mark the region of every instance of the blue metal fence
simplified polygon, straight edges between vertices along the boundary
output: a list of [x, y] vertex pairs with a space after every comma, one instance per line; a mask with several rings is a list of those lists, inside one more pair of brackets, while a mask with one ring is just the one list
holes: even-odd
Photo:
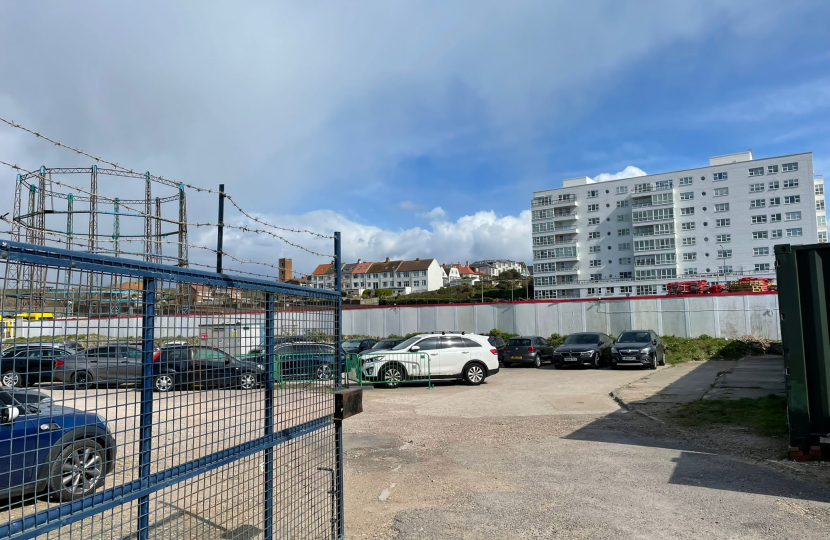
[[[1, 299], [4, 320], [21, 313], [54, 312], [54, 320], [17, 322], [13, 338], [3, 343], [0, 430], [0, 494], [6, 519], [0, 518], [0, 540], [36, 538], [51, 531], [66, 538], [343, 538], [343, 454], [341, 425], [332, 419], [334, 392], [341, 388], [344, 359], [331, 344], [340, 342], [342, 313], [338, 271], [335, 292], [5, 241], [0, 242]], [[308, 361], [291, 369], [334, 376], [275, 386], [275, 363], [284, 347], [307, 352]], [[118, 295], [141, 302], [141, 317], [95, 318], [100, 303]], [[207, 342], [203, 328], [212, 324], [224, 329], [238, 328]], [[13, 265], [35, 267], [41, 272], [8, 272]], [[40, 276], [25, 282], [8, 276]], [[340, 255], [339, 234], [335, 238], [336, 261]], [[258, 329], [264, 324], [264, 344]], [[245, 335], [244, 328], [258, 328]]]

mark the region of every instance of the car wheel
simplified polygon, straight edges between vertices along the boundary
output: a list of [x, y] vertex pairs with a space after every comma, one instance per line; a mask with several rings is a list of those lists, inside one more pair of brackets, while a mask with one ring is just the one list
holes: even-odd
[[244, 390], [251, 390], [257, 386], [257, 378], [256, 374], [252, 373], [243, 373], [239, 378], [239, 387]]
[[332, 368], [330, 364], [323, 364], [317, 367], [316, 376], [318, 380], [326, 381], [332, 379], [333, 373]]
[[90, 494], [103, 483], [107, 465], [104, 448], [97, 442], [91, 439], [82, 439], [65, 446], [62, 452], [50, 466], [50, 474], [49, 491], [52, 498], [62, 502], [67, 502], [75, 500]]
[[[463, 375], [464, 379], [467, 384], [477, 386], [484, 380], [486, 376], [485, 369], [479, 363], [471, 363], [466, 367]], [[538, 355], [537, 360], [538, 362]]]
[[403, 367], [397, 364], [392, 364], [384, 367], [382, 371], [381, 379], [385, 387], [390, 388], [396, 388], [400, 386], [405, 377], [405, 372]]
[[12, 388], [10, 387], [15, 387], [19, 388], [25, 386], [23, 377], [18, 373], [14, 370], [7, 370], [0, 378], [0, 384], [5, 387]]
[[666, 364], [665, 353], [666, 352], [662, 353], [660, 363], [661, 366], [665, 366]]
[[535, 368], [540, 368], [541, 366], [541, 358], [539, 354], [536, 354], [534, 358], [534, 364], [533, 364]]
[[600, 367], [600, 354], [597, 352], [595, 352], [592, 357], [592, 362], [591, 367], [594, 369], [599, 369]]
[[92, 380], [89, 374], [83, 370], [79, 372], [75, 373], [72, 379], [72, 382], [75, 388], [84, 390], [90, 388]]
[[648, 367], [649, 367], [649, 369], [653, 370], [657, 369], [658, 363], [657, 357], [656, 353], [654, 354], [653, 354], [651, 358], [651, 362]]
[[174, 385], [174, 380], [172, 376], [167, 374], [163, 374], [155, 377], [153, 382], [153, 386], [156, 391], [163, 392], [167, 392], [173, 389]]

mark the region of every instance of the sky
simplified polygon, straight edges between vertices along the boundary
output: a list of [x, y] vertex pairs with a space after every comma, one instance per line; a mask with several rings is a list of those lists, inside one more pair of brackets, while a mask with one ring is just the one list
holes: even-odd
[[[706, 166], [709, 157], [751, 149], [758, 157], [813, 151], [816, 174], [830, 173], [830, 3], [823, 0], [729, 0], [455, 1], [339, 2], [5, 2], [0, 5], [0, 115], [96, 155], [134, 169], [214, 189], [221, 183], [246, 211], [272, 224], [324, 232], [342, 231], [344, 260], [431, 257], [446, 263], [501, 257], [531, 262], [530, 203], [533, 191], [559, 187], [563, 179], [586, 175], [601, 180]], [[91, 166], [95, 162], [0, 124], [0, 159], [26, 167]], [[289, 246], [273, 236], [226, 232], [226, 251], [242, 259], [275, 262], [280, 256], [292, 257], [296, 268], [307, 272], [326, 259]], [[188, 194], [188, 221], [216, 222], [215, 195]], [[12, 210], [15, 171], [0, 168], [0, 215]], [[330, 239], [286, 232], [288, 240], [325, 255], [333, 253]], [[100, 188], [105, 194], [140, 196], [141, 185], [111, 177]], [[190, 227], [191, 244], [215, 246], [214, 229]], [[250, 221], [229, 208], [227, 222], [244, 225]], [[191, 248], [192, 259], [208, 261], [215, 256]]]

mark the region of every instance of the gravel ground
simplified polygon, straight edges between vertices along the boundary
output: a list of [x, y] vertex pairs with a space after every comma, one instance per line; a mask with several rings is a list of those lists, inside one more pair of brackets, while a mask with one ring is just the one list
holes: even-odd
[[776, 467], [697, 444], [669, 427], [635, 413], [619, 409], [607, 393], [648, 373], [643, 371], [567, 370], [508, 368], [476, 389], [449, 382], [430, 390], [423, 387], [364, 391], [364, 413], [346, 422], [346, 504], [347, 536], [354, 539], [603, 538], [824, 538], [830, 526], [830, 487], [797, 477], [784, 467]]

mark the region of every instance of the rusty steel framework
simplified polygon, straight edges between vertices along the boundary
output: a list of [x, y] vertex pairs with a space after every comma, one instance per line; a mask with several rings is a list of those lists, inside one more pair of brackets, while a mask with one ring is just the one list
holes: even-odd
[[[39, 170], [17, 175], [12, 225], [12, 239], [39, 246], [62, 245], [71, 250], [119, 256], [132, 256], [150, 262], [188, 267], [188, 245], [186, 201], [183, 185], [166, 181], [162, 182], [148, 172], [143, 174], [116, 169], [103, 169], [96, 166], [84, 168], [49, 168], [42, 166]], [[37, 309], [42, 303], [43, 294], [37, 294], [35, 284], [46, 282], [45, 276], [39, 275], [42, 270], [27, 264], [9, 265], [7, 279], [19, 283], [21, 287], [34, 292], [23, 302], [31, 309]], [[145, 191], [143, 199], [127, 199], [102, 195], [99, 191], [100, 176], [144, 179]], [[152, 183], [174, 188], [176, 192], [164, 197], [152, 196]], [[143, 232], [137, 235], [138, 227], [128, 227], [124, 235], [122, 220], [133, 222], [143, 220]], [[89, 176], [89, 189], [78, 187], [79, 183], [67, 178], [78, 175]], [[106, 234], [101, 228], [101, 216], [112, 217], [112, 231]], [[178, 202], [178, 212], [165, 216], [164, 209]], [[176, 252], [165, 253], [164, 244], [177, 244]], [[55, 207], [58, 200], [66, 201], [65, 209]], [[124, 243], [138, 243], [140, 250], [132, 249]], [[88, 220], [88, 228], [82, 222], [83, 218]]]

